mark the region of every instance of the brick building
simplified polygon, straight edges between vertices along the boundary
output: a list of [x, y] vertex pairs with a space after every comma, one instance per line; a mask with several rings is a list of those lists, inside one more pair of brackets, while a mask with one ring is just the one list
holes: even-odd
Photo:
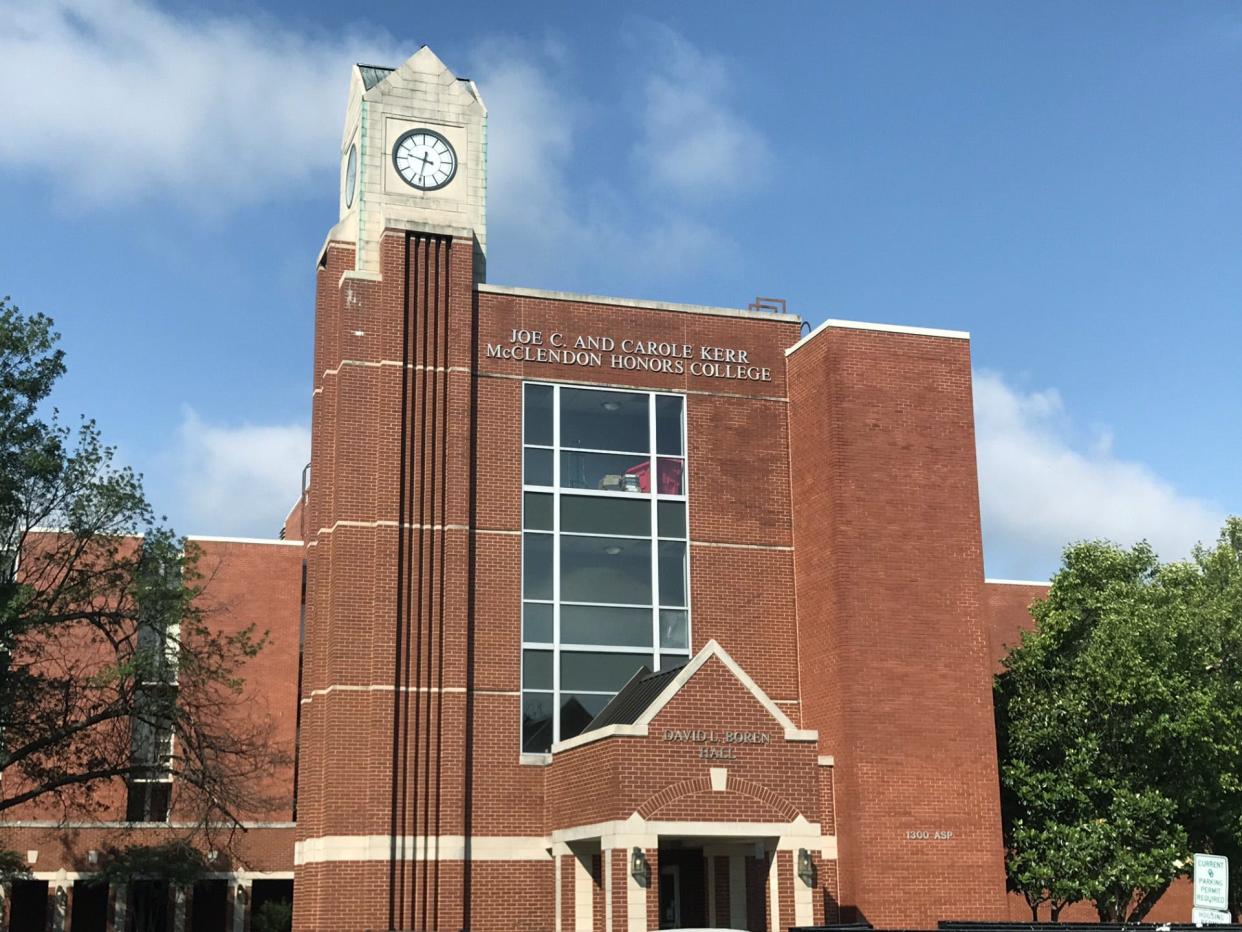
[[479, 93], [424, 48], [400, 69], [355, 68], [342, 143], [340, 216], [319, 257], [311, 482], [305, 508], [307, 577], [295, 903], [297, 929], [642, 929], [673, 925], [773, 929], [840, 918], [925, 927], [941, 917], [994, 918], [1006, 913], [990, 684], [992, 620], [1030, 593], [983, 580], [967, 334], [831, 321], [808, 336], [794, 315], [565, 294], [486, 284], [486, 112]]
[[[798, 316], [496, 286], [486, 282], [486, 112], [479, 91], [424, 48], [397, 69], [357, 65], [352, 74], [341, 153], [340, 216], [318, 256], [310, 481], [279, 542], [203, 542], [231, 599], [227, 623], [257, 621], [274, 633], [260, 700], [285, 712], [282, 740], [298, 750], [295, 820], [292, 773], [288, 809], [253, 821], [246, 856], [175, 907], [186, 928], [245, 930], [258, 885], [293, 881], [295, 930], [626, 930], [706, 926], [767, 931], [834, 920], [867, 920], [879, 927], [933, 927], [937, 920], [1007, 917], [990, 676], [1041, 587], [984, 581], [967, 333], [830, 320], [807, 335]], [[98, 920], [72, 921], [75, 882], [90, 872], [89, 854], [109, 832], [164, 832], [164, 822], [65, 825], [27, 815], [0, 825], [4, 846], [37, 853], [36, 880], [20, 894], [43, 902], [48, 929], [124, 928], [124, 890], [105, 893]]]

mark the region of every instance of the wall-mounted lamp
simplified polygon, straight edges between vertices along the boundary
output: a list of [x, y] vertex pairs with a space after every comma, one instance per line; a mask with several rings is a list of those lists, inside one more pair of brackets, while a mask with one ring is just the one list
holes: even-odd
[[87, 853], [87, 862], [91, 865], [97, 865], [99, 860], [99, 852], [95, 849], [90, 849]]
[[649, 864], [642, 848], [636, 846], [632, 849], [630, 861], [630, 871], [635, 881], [641, 885], [645, 886], [649, 877]]
[[815, 868], [810, 853], [807, 849], [803, 848], [798, 850], [797, 861], [797, 876], [809, 887], [813, 887], [815, 879]]

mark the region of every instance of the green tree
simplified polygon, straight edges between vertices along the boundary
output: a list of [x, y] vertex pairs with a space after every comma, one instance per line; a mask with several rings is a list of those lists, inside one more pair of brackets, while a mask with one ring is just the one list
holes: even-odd
[[30, 868], [23, 857], [17, 852], [6, 849], [0, 849], [0, 888], [6, 888], [15, 881], [29, 878], [31, 874]]
[[251, 932], [291, 932], [293, 909], [291, 901], [283, 900], [270, 900], [262, 904], [253, 914], [251, 924]]
[[1174, 880], [1189, 870], [1192, 850], [1234, 851], [1242, 840], [1242, 743], [1242, 521], [1230, 519], [1215, 548], [1197, 548], [1190, 561], [1162, 565], [1146, 543], [1127, 549], [1099, 541], [1069, 547], [1047, 597], [1031, 607], [1036, 626], [1008, 656], [995, 690], [1009, 884], [1035, 908], [1047, 901], [1056, 916], [1067, 902], [1092, 901], [1104, 921], [1140, 921]]
[[242, 707], [242, 670], [265, 641], [253, 628], [226, 635], [212, 628], [196, 600], [201, 590], [196, 549], [163, 525], [145, 499], [139, 475], [118, 464], [91, 420], [70, 431], [44, 406], [65, 365], [50, 318], [24, 315], [5, 299], [0, 302], [0, 812], [33, 802], [83, 814], [107, 810], [129, 788], [130, 818], [163, 820], [170, 801], [182, 818], [207, 829], [236, 829], [245, 813], [264, 810], [271, 803], [255, 789], [282, 757], [271, 749], [270, 724]]

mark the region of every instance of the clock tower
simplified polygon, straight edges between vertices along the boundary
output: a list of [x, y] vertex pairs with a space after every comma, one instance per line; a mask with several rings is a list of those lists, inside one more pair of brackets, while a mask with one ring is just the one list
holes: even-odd
[[476, 280], [482, 281], [486, 242], [486, 109], [474, 81], [454, 75], [429, 47], [425, 46], [397, 69], [358, 63], [352, 70], [340, 157], [341, 181], [338, 223], [329, 234], [328, 241], [355, 245], [355, 269], [366, 272], [379, 272], [379, 243], [385, 230], [435, 228], [476, 241]]
[[454, 74], [425, 46], [398, 68], [357, 65], [352, 72], [340, 158], [339, 219], [328, 235], [318, 260], [310, 484], [305, 500], [305, 605], [299, 717], [295, 930], [460, 929], [470, 925], [470, 877], [463, 853], [444, 842], [472, 838], [472, 684], [470, 604], [475, 343], [474, 290], [484, 278], [486, 111], [475, 84]]

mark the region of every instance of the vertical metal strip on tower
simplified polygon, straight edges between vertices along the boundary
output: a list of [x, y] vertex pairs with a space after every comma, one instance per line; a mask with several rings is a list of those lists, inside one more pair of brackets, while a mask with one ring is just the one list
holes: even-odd
[[448, 498], [449, 312], [451, 239], [410, 233], [407, 239], [398, 505], [398, 535], [391, 801], [390, 805], [389, 926], [393, 929], [437, 927], [439, 910], [440, 852], [443, 737], [443, 697], [446, 597], [446, 534]]

